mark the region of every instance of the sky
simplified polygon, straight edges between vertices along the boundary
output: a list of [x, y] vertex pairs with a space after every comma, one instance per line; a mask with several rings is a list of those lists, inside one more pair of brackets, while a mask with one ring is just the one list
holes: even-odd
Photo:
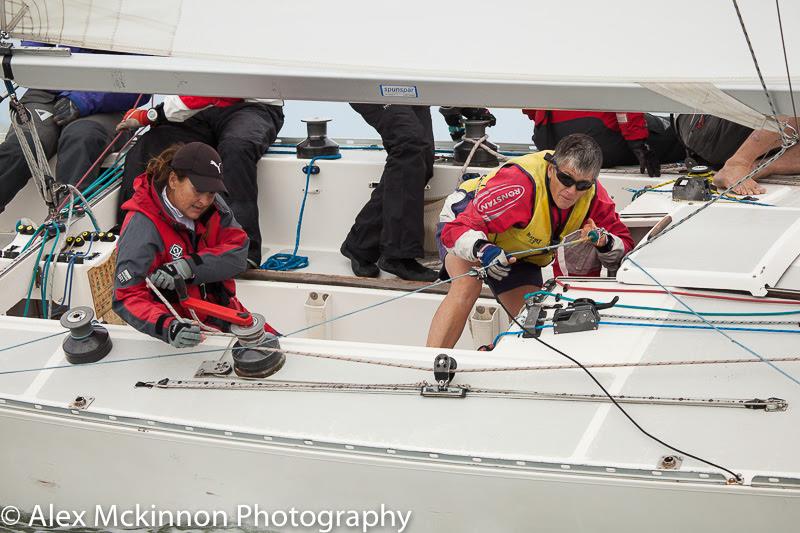
[[[284, 106], [285, 122], [279, 136], [304, 138], [306, 134], [306, 126], [301, 120], [305, 118], [319, 117], [332, 118], [333, 120], [328, 127], [329, 137], [343, 139], [348, 138], [379, 139], [377, 132], [366, 123], [347, 103], [333, 102], [287, 101]], [[526, 144], [531, 142], [532, 122], [517, 109], [493, 109], [498, 124], [488, 130], [489, 140], [495, 143], [513, 143]], [[435, 140], [440, 141], [450, 141], [448, 130], [443, 118], [438, 112], [438, 107], [432, 107], [432, 114]], [[0, 109], [0, 127], [4, 132], [9, 125], [7, 100], [2, 102]]]

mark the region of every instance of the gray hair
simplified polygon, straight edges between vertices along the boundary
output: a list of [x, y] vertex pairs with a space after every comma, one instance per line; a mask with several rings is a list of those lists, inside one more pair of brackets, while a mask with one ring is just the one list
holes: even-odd
[[578, 133], [571, 134], [563, 138], [557, 143], [553, 156], [557, 164], [568, 164], [577, 172], [583, 174], [589, 174], [594, 177], [598, 177], [602, 164], [603, 158], [601, 149], [598, 143], [591, 137], [585, 134]]

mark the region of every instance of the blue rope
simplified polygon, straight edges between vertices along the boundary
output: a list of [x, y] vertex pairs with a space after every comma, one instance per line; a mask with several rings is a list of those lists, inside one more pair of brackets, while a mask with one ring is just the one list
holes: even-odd
[[283, 271], [295, 270], [305, 268], [310, 264], [307, 256], [297, 255], [300, 241], [300, 236], [305, 206], [309, 192], [310, 178], [316, 161], [324, 159], [327, 160], [341, 159], [341, 154], [312, 157], [306, 167], [306, 173], [305, 190], [302, 201], [299, 214], [296, 231], [296, 237], [293, 251], [291, 254], [283, 253], [278, 253], [271, 256], [261, 265], [261, 269]]
[[[518, 336], [522, 335], [523, 331], [505, 331], [507, 332], [502, 332], [497, 335], [492, 342], [492, 345], [496, 346], [497, 343], [501, 337], [508, 336]], [[541, 330], [551, 328], [553, 328], [553, 325], [538, 325], [532, 329]]]
[[[721, 200], [747, 204], [752, 205], [773, 207], [776, 205], [767, 203], [748, 200], [727, 196], [712, 195], [712, 198]], [[634, 200], [645, 193], [672, 193], [672, 190], [664, 190], [649, 188], [636, 189], [628, 188], [624, 188], [625, 191], [632, 192]]]
[[649, 278], [688, 310], [695, 314], [699, 318], [705, 322], [708, 326], [717, 331], [727, 339], [752, 355], [753, 355], [796, 384], [800, 386], [800, 380], [799, 380], [770, 361], [752, 349], [740, 342], [734, 339], [720, 328], [709, 322], [701, 315], [697, 313], [686, 303], [657, 280], [646, 270], [641, 266], [629, 255], [625, 258], [640, 270]]
[[[720, 312], [709, 312], [689, 311], [678, 309], [673, 309], [658, 307], [642, 306], [621, 304], [617, 303], [614, 307], [641, 310], [665, 312], [688, 315], [717, 316], [776, 316], [795, 315], [800, 314], [800, 310], [794, 311], [758, 312], [746, 313]], [[539, 295], [558, 296], [562, 299], [569, 302], [574, 302], [576, 299], [546, 291], [538, 291], [524, 294], [524, 299]], [[602, 305], [601, 301], [596, 303]]]
[[87, 257], [91, 252], [94, 240], [89, 240], [89, 245], [86, 252], [71, 252], [71, 254], [68, 265], [65, 280], [65, 290], [61, 302], [62, 307], [66, 303], [67, 308], [69, 308], [71, 304], [71, 294], [74, 275], [75, 261], [80, 257]]
[[71, 304], [71, 300], [72, 280], [74, 272], [75, 261], [77, 258], [76, 254], [70, 257], [65, 278], [65, 284], [64, 293], [61, 300], [61, 305], [64, 306], [66, 302], [66, 307], [69, 308]]
[[519, 336], [524, 332], [520, 331], [515, 331], [511, 332], [509, 331], [505, 331], [507, 332], [502, 332], [497, 335], [492, 342], [492, 346], [496, 346], [500, 338], [504, 337], [505, 336]]
[[621, 326], [646, 327], [684, 329], [694, 329], [705, 330], [718, 329], [722, 331], [739, 331], [756, 332], [783, 333], [800, 334], [800, 329], [795, 330], [779, 329], [758, 328], [736, 327], [712, 327], [713, 324], [708, 326], [702, 325], [659, 324], [651, 324], [605, 321], [600, 321], [599, 324]]

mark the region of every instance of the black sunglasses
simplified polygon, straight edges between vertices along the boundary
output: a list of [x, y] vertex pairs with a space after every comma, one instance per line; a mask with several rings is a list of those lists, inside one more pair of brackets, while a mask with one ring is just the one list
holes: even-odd
[[588, 181], [582, 180], [577, 180], [567, 173], [561, 171], [555, 160], [551, 157], [546, 158], [554, 167], [556, 171], [556, 176], [559, 181], [564, 187], [569, 188], [575, 185], [576, 191], [587, 191], [595, 184], [595, 180]]

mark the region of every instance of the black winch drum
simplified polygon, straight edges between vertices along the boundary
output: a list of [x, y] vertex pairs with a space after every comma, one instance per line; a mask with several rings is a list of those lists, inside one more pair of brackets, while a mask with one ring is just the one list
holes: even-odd
[[95, 312], [89, 307], [76, 307], [67, 311], [60, 319], [60, 324], [69, 330], [69, 336], [62, 342], [62, 347], [68, 362], [72, 364], [80, 364], [93, 363], [101, 360], [109, 353], [112, 347], [112, 343], [107, 329], [100, 324], [93, 321]]
[[265, 319], [261, 314], [253, 313], [253, 324], [249, 326], [241, 326], [235, 325], [231, 326], [231, 332], [240, 339], [234, 344], [231, 350], [234, 363], [233, 367], [236, 374], [241, 377], [258, 378], [264, 378], [272, 375], [281, 369], [285, 362], [285, 355], [282, 353], [278, 337], [264, 331]]

